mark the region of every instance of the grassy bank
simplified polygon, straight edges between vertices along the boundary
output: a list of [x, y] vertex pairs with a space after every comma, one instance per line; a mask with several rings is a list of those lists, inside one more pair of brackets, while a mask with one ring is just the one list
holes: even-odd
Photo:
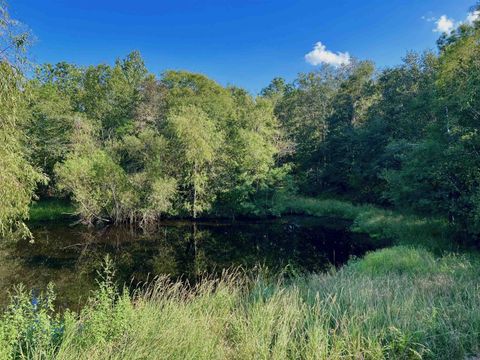
[[29, 221], [33, 222], [44, 221], [50, 221], [68, 219], [72, 218], [73, 214], [75, 213], [75, 209], [73, 205], [69, 202], [65, 200], [52, 199], [50, 200], [42, 200], [38, 202], [33, 203], [30, 208], [30, 212]]
[[295, 197], [282, 202], [278, 207], [277, 211], [282, 214], [302, 214], [321, 217], [325, 216], [344, 219], [352, 221], [351, 231], [367, 234], [381, 245], [410, 245], [426, 247], [435, 252], [440, 253], [446, 250], [457, 250], [452, 238], [454, 231], [444, 219], [424, 218], [383, 209], [370, 205], [355, 205], [345, 201], [329, 199], [319, 199]]
[[[460, 255], [447, 251], [452, 229], [442, 219], [425, 219], [364, 205], [354, 205], [344, 201], [295, 198], [279, 209], [279, 213], [337, 217], [352, 221], [351, 231], [369, 234], [375, 241], [391, 247], [368, 254], [362, 259], [352, 260], [344, 267], [326, 274], [303, 275], [285, 280], [279, 276], [255, 275], [232, 271], [218, 280], [206, 279], [193, 288], [162, 278], [148, 288], [132, 294], [117, 292], [109, 266], [97, 290], [80, 313], [68, 312], [60, 314], [54, 308], [54, 291], [50, 290], [43, 296], [33, 296], [23, 289], [18, 290], [12, 298], [11, 305], [0, 318], [0, 359], [285, 359], [463, 359], [480, 354], [480, 259], [476, 254]], [[36, 211], [32, 207], [32, 219], [37, 220], [58, 219], [58, 215], [71, 213], [66, 204], [60, 206], [40, 204]]]
[[153, 286], [132, 296], [117, 293], [108, 275], [80, 314], [67, 312], [63, 317], [55, 313], [52, 306], [53, 295], [49, 294], [44, 300], [31, 297], [20, 291], [13, 300], [11, 306], [0, 321], [0, 353], [2, 359], [21, 358], [44, 359], [385, 359], [461, 359], [479, 352], [480, 316], [480, 265], [476, 259], [452, 255], [436, 259], [429, 251], [403, 247], [394, 247], [369, 254], [363, 260], [353, 261], [335, 273], [300, 277], [287, 282], [261, 276], [250, 279], [240, 273], [227, 275], [220, 280], [205, 280], [193, 289], [161, 279]]

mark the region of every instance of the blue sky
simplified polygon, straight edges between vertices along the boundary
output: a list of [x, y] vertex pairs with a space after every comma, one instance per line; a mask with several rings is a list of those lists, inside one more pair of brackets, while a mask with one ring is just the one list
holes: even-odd
[[28, 25], [38, 39], [30, 52], [37, 63], [67, 61], [82, 64], [110, 63], [134, 49], [141, 52], [150, 71], [157, 74], [167, 69], [180, 69], [203, 73], [224, 84], [233, 84], [257, 93], [276, 75], [292, 81], [298, 73], [312, 70], [316, 67], [306, 61], [305, 57], [319, 41], [322, 45], [309, 58], [311, 63], [326, 61], [338, 61], [338, 52], [345, 59], [352, 56], [361, 59], [371, 59], [380, 67], [398, 64], [408, 50], [420, 51], [434, 48], [439, 33], [433, 31], [441, 20], [440, 27], [445, 28], [465, 19], [474, 0], [332, 0], [325, 1], [288, 0], [243, 0], [239, 1], [179, 0], [165, 1], [143, 0], [68, 0], [12, 0], [9, 5], [12, 16]]

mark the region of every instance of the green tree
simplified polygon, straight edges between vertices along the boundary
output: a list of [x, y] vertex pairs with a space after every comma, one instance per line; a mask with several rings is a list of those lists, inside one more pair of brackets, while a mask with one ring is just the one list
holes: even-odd
[[[219, 199], [219, 210], [224, 214], [265, 215], [271, 212], [273, 197], [282, 186], [283, 177], [279, 177], [275, 170], [278, 166], [280, 148], [284, 143], [283, 134], [281, 133], [278, 120], [274, 114], [274, 101], [269, 97], [259, 97], [255, 99], [242, 89], [236, 88], [230, 88], [235, 104], [235, 120], [226, 130], [228, 135], [224, 148], [224, 165], [222, 174], [219, 178], [223, 184], [218, 185], [221, 189]], [[288, 166], [282, 167], [286, 175]]]
[[11, 238], [31, 235], [23, 221], [28, 218], [30, 205], [37, 183], [45, 181], [45, 177], [29, 163], [29, 155], [25, 146], [25, 134], [23, 130], [26, 115], [25, 110], [26, 103], [25, 80], [21, 71], [21, 66], [25, 60], [24, 53], [29, 40], [29, 34], [23, 29], [17, 27], [18, 23], [10, 18], [7, 10], [6, 3], [0, 1], [0, 141], [2, 145], [0, 149], [0, 238]]
[[[300, 74], [291, 86], [287, 87], [281, 100], [276, 101], [275, 114], [279, 120], [285, 136], [283, 151], [283, 156], [286, 162], [291, 162], [295, 164], [295, 171], [296, 177], [303, 191], [310, 194], [314, 193], [320, 178], [322, 164], [318, 164], [316, 160], [312, 160], [312, 155], [322, 147], [328, 132], [327, 120], [333, 111], [332, 102], [340, 82], [344, 75], [341, 70], [330, 67], [324, 67], [317, 71], [306, 74]], [[266, 94], [270, 93], [267, 87]]]
[[91, 224], [98, 222], [113, 220], [119, 222], [129, 217], [129, 211], [135, 203], [135, 195], [132, 191], [126, 175], [121, 167], [116, 164], [108, 154], [104, 151], [97, 149], [87, 154], [76, 154], [68, 158], [56, 171], [58, 178], [58, 186], [60, 190], [71, 192], [73, 195], [73, 199], [78, 205], [78, 213], [86, 224]]
[[193, 105], [178, 108], [168, 119], [168, 130], [171, 135], [170, 145], [172, 153], [177, 153], [174, 156], [175, 161], [180, 170], [184, 197], [183, 198], [184, 205], [189, 211], [194, 219], [202, 212], [209, 209], [215, 199], [215, 194], [212, 190], [209, 185], [211, 179], [215, 174], [215, 161], [217, 158], [217, 154], [222, 142], [222, 134], [216, 129], [215, 124], [204, 111]]
[[139, 52], [132, 52], [124, 59], [116, 61], [113, 67], [103, 64], [86, 68], [82, 79], [82, 85], [79, 97], [80, 107], [87, 117], [97, 122], [100, 126], [102, 139], [109, 139], [118, 137], [127, 132], [132, 125], [136, 109], [141, 97], [140, 93], [142, 85], [147, 75], [147, 71]]
[[35, 82], [30, 82], [31, 96], [29, 103], [28, 111], [30, 114], [30, 119], [26, 126], [31, 145], [33, 164], [41, 169], [50, 179], [48, 191], [54, 186], [54, 175], [53, 170], [55, 165], [65, 159], [70, 147], [74, 130], [75, 116], [70, 100], [58, 87], [53, 84], [48, 84], [42, 85]]
[[320, 171], [319, 183], [313, 183], [314, 186], [321, 186], [321, 189], [346, 194], [355, 194], [365, 185], [356, 183], [358, 174], [354, 172], [360, 155], [364, 150], [359, 142], [358, 133], [369, 120], [369, 111], [378, 98], [373, 78], [374, 66], [371, 62], [359, 62], [351, 65], [344, 78], [339, 85], [331, 105], [333, 109], [331, 114], [326, 120], [327, 132], [322, 145], [313, 152], [309, 162]]
[[478, 171], [480, 164], [480, 139], [478, 135], [480, 115], [480, 98], [477, 90], [480, 85], [480, 67], [478, 42], [480, 38], [480, 30], [477, 22], [471, 26], [465, 23], [450, 36], [441, 38], [440, 54], [433, 69], [433, 76], [428, 76], [431, 91], [418, 94], [414, 103], [421, 105], [412, 113], [410, 125], [418, 135], [404, 136], [405, 140], [399, 142], [404, 150], [396, 155], [398, 165], [387, 170], [384, 175], [388, 183], [386, 194], [396, 205], [409, 208], [420, 212], [445, 216], [460, 229], [470, 234], [479, 235], [480, 225], [478, 214], [479, 204], [478, 186], [480, 182]]

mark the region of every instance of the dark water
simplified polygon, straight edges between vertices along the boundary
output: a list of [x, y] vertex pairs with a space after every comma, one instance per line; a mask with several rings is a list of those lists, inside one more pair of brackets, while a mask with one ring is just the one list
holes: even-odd
[[96, 286], [97, 273], [107, 253], [113, 260], [116, 268], [116, 278], [119, 283], [145, 281], [155, 275], [167, 274], [173, 277], [192, 281], [205, 274], [217, 274], [226, 268], [242, 266], [245, 270], [261, 264], [273, 270], [281, 270], [288, 265], [297, 271], [318, 272], [323, 271], [333, 265], [339, 266], [353, 256], [362, 255], [373, 248], [366, 236], [347, 232], [348, 223], [330, 219], [303, 217], [287, 217], [279, 219], [261, 221], [213, 222], [170, 221], [161, 223], [155, 231], [147, 233], [125, 226], [94, 229], [62, 223], [43, 223], [34, 227], [35, 243], [21, 242], [0, 250], [0, 305], [8, 301], [6, 290], [21, 282], [34, 291], [44, 289], [49, 282], [54, 282], [58, 296], [58, 306], [77, 308]]

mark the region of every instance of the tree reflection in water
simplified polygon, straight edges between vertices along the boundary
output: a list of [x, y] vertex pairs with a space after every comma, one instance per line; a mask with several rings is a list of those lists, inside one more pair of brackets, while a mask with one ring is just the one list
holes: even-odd
[[280, 271], [288, 265], [298, 271], [318, 272], [347, 261], [351, 256], [360, 255], [373, 248], [367, 237], [347, 232], [348, 223], [336, 220], [304, 217], [286, 217], [281, 219], [258, 221], [215, 222], [165, 221], [147, 232], [128, 226], [109, 226], [101, 228], [89, 228], [64, 224], [44, 223], [34, 227], [35, 243], [24, 241], [3, 248], [0, 252], [1, 259], [0, 272], [1, 303], [5, 304], [7, 300], [6, 290], [22, 281], [27, 287], [38, 290], [45, 288], [48, 282], [54, 282], [58, 295], [58, 307], [78, 308], [96, 286], [95, 277], [107, 253], [114, 261], [116, 268], [116, 278], [119, 284], [134, 286], [158, 275], [167, 275], [193, 283], [201, 276], [214, 276], [226, 268], [241, 267], [248, 270], [257, 266], [267, 267], [272, 271]]

